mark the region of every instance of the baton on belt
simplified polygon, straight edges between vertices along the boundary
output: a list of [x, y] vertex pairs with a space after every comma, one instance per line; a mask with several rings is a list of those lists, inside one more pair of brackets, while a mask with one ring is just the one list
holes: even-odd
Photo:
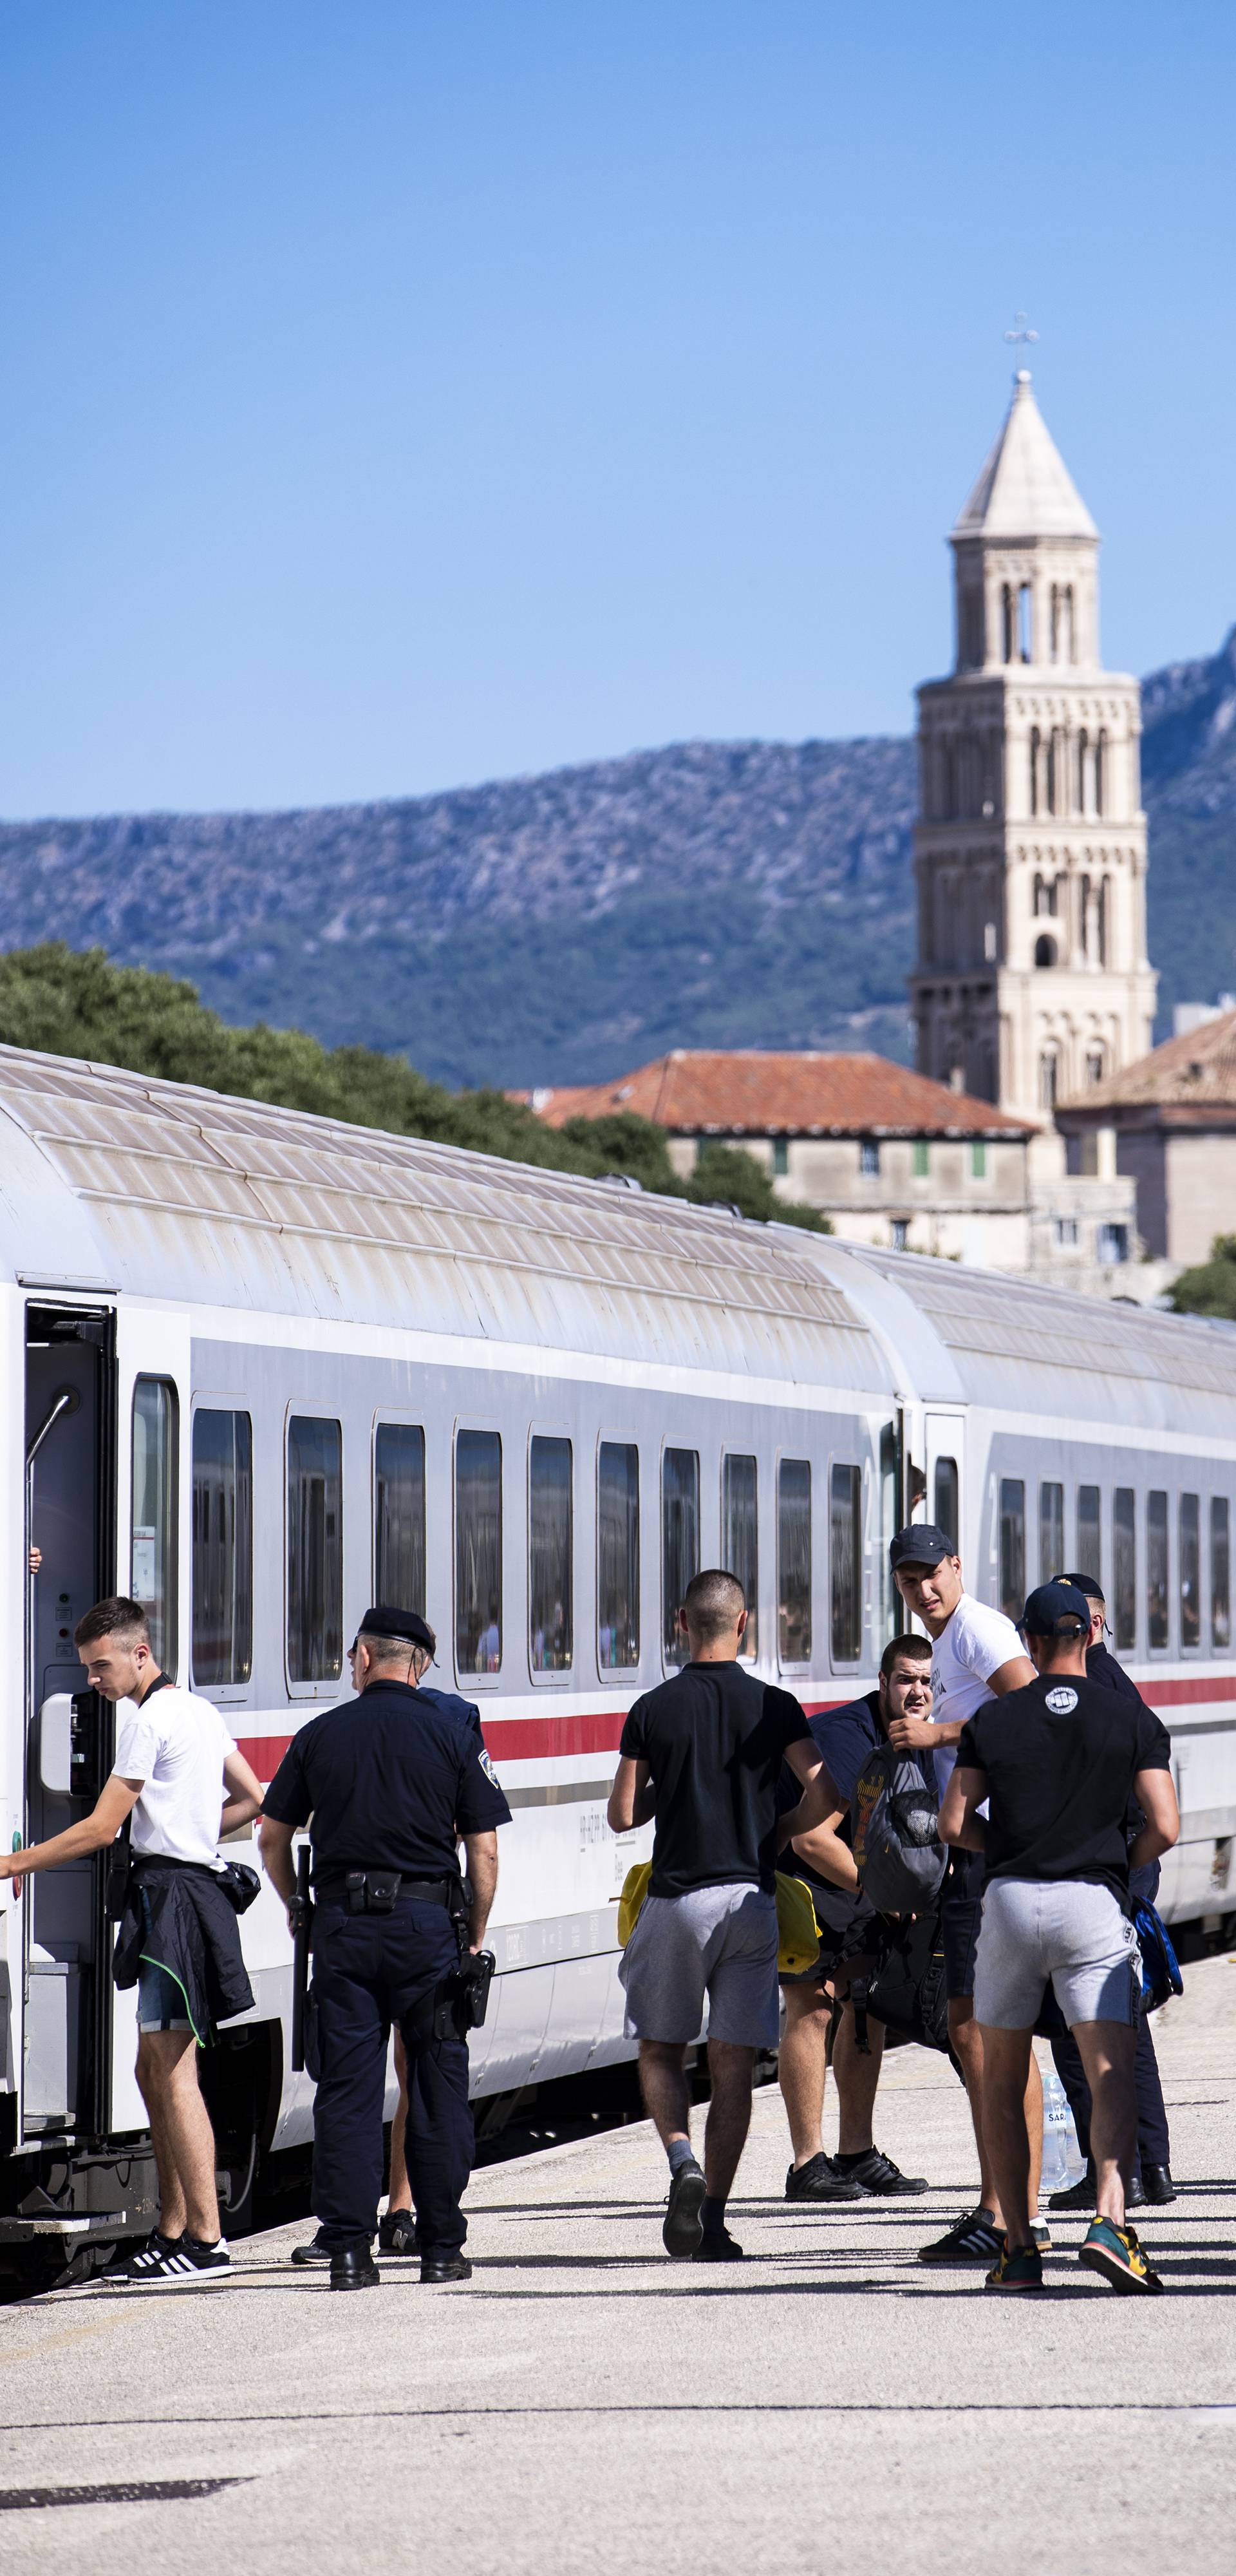
[[303, 2071], [305, 2064], [305, 2022], [310, 1960], [313, 1906], [310, 1893], [311, 1849], [307, 1842], [302, 1844], [298, 1855], [296, 1892], [289, 1910], [293, 1917], [294, 1947], [291, 2040], [291, 2064], [293, 2072]]

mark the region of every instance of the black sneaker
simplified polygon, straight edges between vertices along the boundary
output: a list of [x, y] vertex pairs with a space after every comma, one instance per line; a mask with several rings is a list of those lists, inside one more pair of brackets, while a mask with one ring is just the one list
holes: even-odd
[[329, 2267], [332, 2259], [332, 2249], [325, 2242], [320, 2228], [311, 2241], [293, 2247], [290, 2258], [292, 2265], [299, 2268], [316, 2267]]
[[821, 2151], [797, 2169], [792, 2164], [787, 2173], [784, 2196], [787, 2201], [827, 2202], [854, 2202], [865, 2196], [862, 2184], [843, 2173], [829, 2157]]
[[692, 2258], [695, 2262], [720, 2262], [744, 2259], [744, 2251], [725, 2226], [704, 2231]]
[[906, 2196], [923, 2194], [930, 2188], [927, 2179], [906, 2177], [890, 2158], [873, 2146], [862, 2153], [836, 2157], [834, 2166], [840, 2176], [858, 2184], [862, 2193], [868, 2196]]
[[416, 2223], [410, 2211], [401, 2209], [383, 2214], [379, 2221], [378, 2235], [379, 2251], [391, 2255], [411, 2257], [420, 2251]]
[[184, 2242], [183, 2237], [171, 2238], [164, 2235], [156, 2227], [142, 2245], [118, 2249], [106, 2266], [96, 2277], [99, 2286], [126, 2285], [133, 2280], [147, 2277], [162, 2257], [179, 2251]]
[[1077, 2182], [1050, 2195], [1048, 2206], [1053, 2210], [1077, 2211], [1094, 2210], [1096, 2203], [1096, 2181], [1094, 2171], [1089, 2167]]
[[693, 2156], [672, 2176], [662, 2233], [664, 2246], [671, 2256], [682, 2258], [694, 2256], [699, 2249], [703, 2233], [701, 2212], [705, 2193], [705, 2176]]
[[162, 2252], [148, 2247], [146, 2258], [138, 2257], [133, 2270], [127, 2276], [126, 2285], [151, 2290], [190, 2290], [219, 2285], [234, 2279], [228, 2247], [222, 2238], [212, 2247], [186, 2236], [179, 2243]]
[[926, 2265], [955, 2266], [983, 2263], [994, 2267], [1003, 2250], [1004, 2238], [996, 2229], [990, 2212], [981, 2208], [964, 2215], [940, 2238], [919, 2249], [918, 2260]]

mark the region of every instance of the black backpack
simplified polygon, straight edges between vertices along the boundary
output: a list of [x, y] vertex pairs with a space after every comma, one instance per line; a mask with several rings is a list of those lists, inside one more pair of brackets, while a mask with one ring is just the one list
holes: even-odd
[[851, 1979], [849, 1995], [855, 2018], [855, 2042], [861, 2052], [869, 2053], [868, 2016], [881, 2022], [892, 2035], [946, 2053], [963, 2083], [961, 2066], [949, 2042], [944, 1957], [938, 1905], [901, 1924], [884, 1923], [881, 1927], [879, 1963], [869, 1976]]
[[898, 1917], [932, 1905], [943, 1880], [948, 1856], [938, 1837], [938, 1804], [934, 1785], [929, 1787], [919, 1760], [886, 1744], [871, 1750], [857, 1778], [851, 1803], [852, 1848], [862, 1890], [878, 1911]]

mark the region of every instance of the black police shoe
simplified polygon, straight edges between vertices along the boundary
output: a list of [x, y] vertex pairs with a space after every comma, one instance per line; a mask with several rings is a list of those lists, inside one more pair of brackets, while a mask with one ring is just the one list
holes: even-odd
[[788, 2201], [829, 2202], [855, 2202], [866, 2196], [862, 2184], [841, 2171], [825, 2153], [820, 2152], [798, 2168], [791, 2166], [787, 2172], [784, 2197]]
[[416, 2223], [410, 2211], [401, 2209], [383, 2214], [379, 2221], [378, 2242], [380, 2253], [401, 2256], [413, 2256], [419, 2252], [419, 2244]]
[[1084, 2174], [1074, 2184], [1063, 2188], [1050, 2195], [1048, 2206], [1054, 2210], [1094, 2210], [1096, 2203], [1096, 2177], [1092, 2167], [1088, 2167]]
[[328, 2266], [332, 2260], [332, 2250], [323, 2237], [323, 2233], [320, 2228], [310, 2242], [294, 2246], [291, 2252], [291, 2263], [298, 2268]]
[[1138, 2173], [1134, 2173], [1128, 2189], [1125, 2194], [1125, 2210], [1142, 2208], [1147, 2205], [1148, 2196], [1143, 2179]]
[[881, 2151], [873, 2146], [863, 2153], [835, 2157], [835, 2167], [842, 2178], [856, 2182], [866, 2196], [905, 2196], [925, 2193], [929, 2188], [928, 2179], [908, 2177]]
[[381, 2275], [373, 2259], [370, 2247], [367, 2243], [337, 2251], [330, 2256], [330, 2287], [332, 2291], [352, 2291], [380, 2285]]
[[423, 2284], [443, 2284], [467, 2281], [472, 2277], [472, 2264], [462, 2253], [445, 2254], [421, 2254], [420, 2279]]
[[1168, 2164], [1142, 2164], [1141, 2177], [1146, 2204], [1157, 2206], [1163, 2206], [1173, 2201], [1178, 2194]]

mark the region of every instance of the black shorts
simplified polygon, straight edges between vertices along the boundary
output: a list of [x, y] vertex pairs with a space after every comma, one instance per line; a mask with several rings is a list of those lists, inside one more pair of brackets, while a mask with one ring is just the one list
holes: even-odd
[[831, 1905], [821, 1901], [821, 1891], [808, 1881], [820, 1924], [821, 1942], [819, 1957], [810, 1968], [794, 1973], [779, 1972], [781, 1986], [822, 1985], [860, 1956], [875, 1955], [879, 1917], [867, 1898], [859, 1893], [848, 1915], [843, 1921], [821, 1919], [824, 1914], [834, 1918], [840, 1910], [835, 1901], [843, 1893], [835, 1888], [826, 1891], [834, 1901]]
[[981, 1924], [984, 1857], [980, 1853], [954, 1852], [942, 1888], [940, 1928], [944, 1959], [946, 1992], [949, 1999], [971, 1999], [974, 1992], [976, 1951]]

